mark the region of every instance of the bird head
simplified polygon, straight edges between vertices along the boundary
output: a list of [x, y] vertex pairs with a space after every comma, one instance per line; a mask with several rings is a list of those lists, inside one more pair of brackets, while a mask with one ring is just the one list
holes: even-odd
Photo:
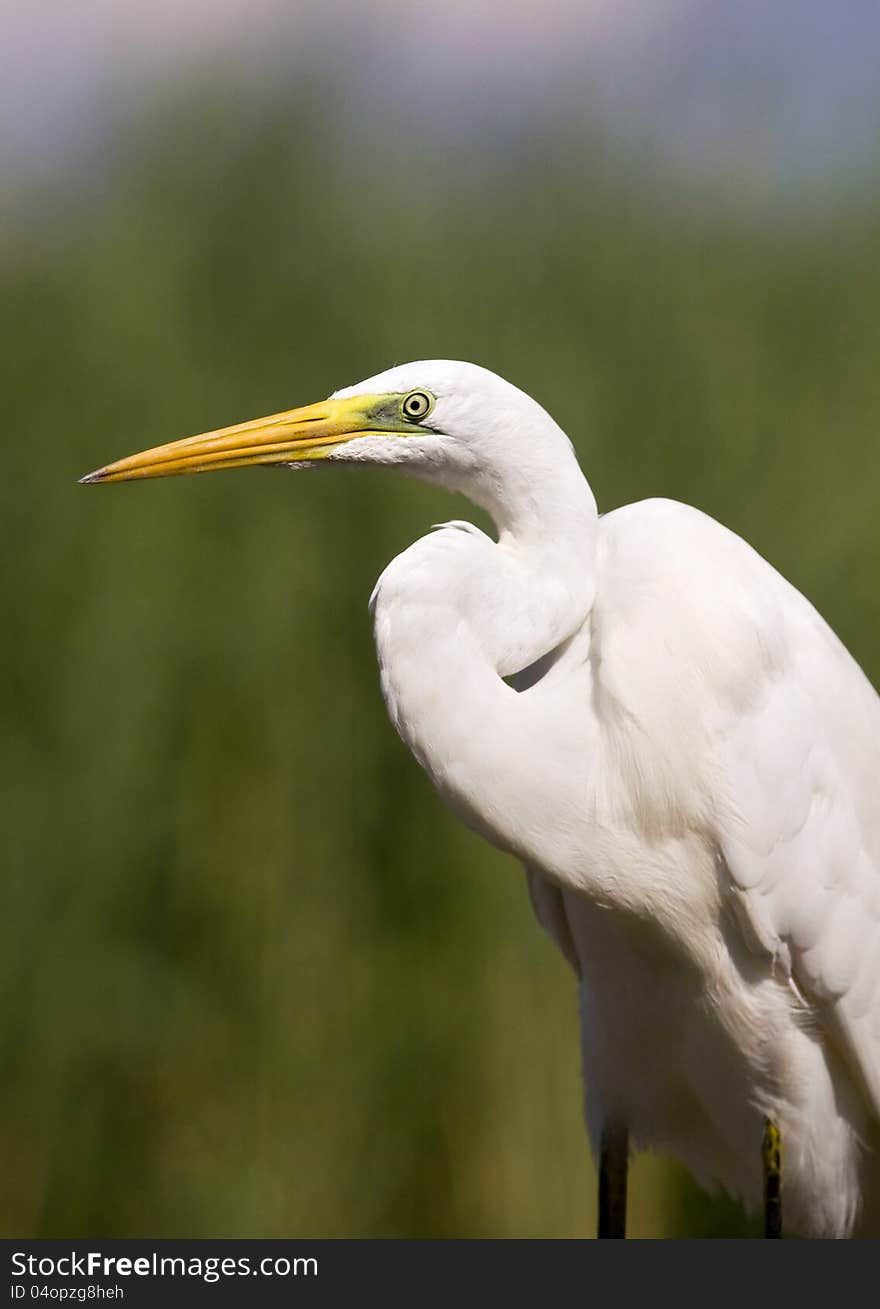
[[516, 456], [512, 444], [524, 460], [542, 430], [571, 450], [567, 438], [536, 401], [489, 371], [473, 364], [449, 361], [423, 361], [398, 366], [314, 404], [161, 445], [111, 463], [80, 479], [89, 484], [162, 477], [255, 465], [301, 467], [336, 463], [397, 466], [414, 475], [470, 493], [480, 502], [486, 497], [472, 492], [504, 462]]

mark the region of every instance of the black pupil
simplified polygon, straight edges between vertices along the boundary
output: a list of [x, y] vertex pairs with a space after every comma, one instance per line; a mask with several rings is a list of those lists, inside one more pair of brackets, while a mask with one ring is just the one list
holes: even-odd
[[420, 396], [415, 396], [410, 398], [408, 405], [410, 412], [417, 414], [423, 412], [424, 402], [424, 398]]

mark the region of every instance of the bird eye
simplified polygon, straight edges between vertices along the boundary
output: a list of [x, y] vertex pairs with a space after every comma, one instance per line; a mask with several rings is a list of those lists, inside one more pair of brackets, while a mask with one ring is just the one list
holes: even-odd
[[404, 417], [411, 420], [418, 420], [424, 417], [433, 406], [434, 400], [428, 393], [421, 391], [413, 391], [404, 397], [401, 403], [401, 411]]

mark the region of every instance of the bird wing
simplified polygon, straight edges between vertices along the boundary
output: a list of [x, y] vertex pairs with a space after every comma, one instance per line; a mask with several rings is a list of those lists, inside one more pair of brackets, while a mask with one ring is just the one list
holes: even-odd
[[768, 671], [747, 712], [733, 716], [717, 743], [722, 800], [718, 824], [719, 847], [754, 932], [813, 1006], [826, 1027], [836, 1031], [880, 1114], [880, 700], [854, 661], [820, 617], [786, 584], [784, 592], [784, 661]]
[[668, 501], [646, 501], [603, 517], [604, 603], [601, 589], [595, 624], [599, 691], [625, 707], [651, 745], [651, 760], [661, 767], [677, 812], [714, 841], [730, 876], [728, 885], [748, 932], [773, 958], [844, 1053], [880, 1114], [880, 698], [851, 655], [808, 601], [742, 539], [695, 509]]

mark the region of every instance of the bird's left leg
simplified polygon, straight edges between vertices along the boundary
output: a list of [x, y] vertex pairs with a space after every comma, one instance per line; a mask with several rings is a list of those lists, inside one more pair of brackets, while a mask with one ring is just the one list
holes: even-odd
[[762, 1147], [764, 1194], [765, 1238], [782, 1238], [781, 1185], [781, 1135], [778, 1127], [769, 1118], [765, 1120]]
[[608, 1123], [603, 1127], [600, 1151], [598, 1208], [598, 1238], [626, 1238], [627, 1179], [628, 1175], [628, 1131], [626, 1126]]

